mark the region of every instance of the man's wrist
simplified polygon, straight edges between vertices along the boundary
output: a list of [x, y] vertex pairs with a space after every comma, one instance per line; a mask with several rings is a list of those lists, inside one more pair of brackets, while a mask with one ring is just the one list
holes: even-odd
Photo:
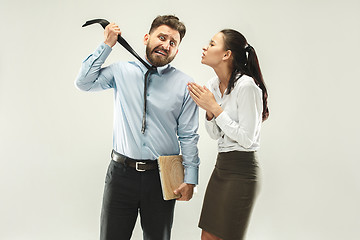
[[112, 45], [106, 41], [104, 41], [104, 44], [108, 45], [111, 49], [114, 45]]

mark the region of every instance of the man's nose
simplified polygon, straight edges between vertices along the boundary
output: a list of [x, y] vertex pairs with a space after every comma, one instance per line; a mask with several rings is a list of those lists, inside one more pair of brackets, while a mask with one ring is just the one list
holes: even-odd
[[163, 48], [166, 50], [170, 50], [170, 41], [165, 41], [163, 44]]

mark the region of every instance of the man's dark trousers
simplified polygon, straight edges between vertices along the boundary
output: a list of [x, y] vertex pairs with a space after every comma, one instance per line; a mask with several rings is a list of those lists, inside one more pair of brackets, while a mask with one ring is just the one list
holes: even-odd
[[140, 172], [135, 169], [118, 162], [111, 160], [106, 176], [102, 210], [101, 217], [101, 227], [100, 240], [130, 240], [135, 224], [139, 212], [140, 214], [140, 220], [143, 231], [144, 240], [169, 240], [170, 238], [174, 212], [175, 200], [165, 201], [162, 194], [159, 172], [157, 169]]

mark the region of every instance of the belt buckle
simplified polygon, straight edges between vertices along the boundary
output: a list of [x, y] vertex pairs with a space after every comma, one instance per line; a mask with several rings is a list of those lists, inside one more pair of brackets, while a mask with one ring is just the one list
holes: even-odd
[[146, 170], [140, 169], [139, 168], [139, 164], [145, 165], [147, 163], [143, 162], [136, 162], [136, 166], [135, 167], [136, 171], [140, 172], [144, 172]]

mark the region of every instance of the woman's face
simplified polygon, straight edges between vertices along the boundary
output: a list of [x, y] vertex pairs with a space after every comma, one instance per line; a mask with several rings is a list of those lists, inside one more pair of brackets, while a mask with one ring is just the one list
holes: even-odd
[[207, 65], [211, 67], [215, 67], [220, 63], [223, 61], [224, 55], [225, 57], [227, 52], [228, 51], [224, 50], [224, 37], [223, 33], [219, 32], [212, 38], [208, 46], [204, 47], [203, 49], [203, 53], [201, 63]]

